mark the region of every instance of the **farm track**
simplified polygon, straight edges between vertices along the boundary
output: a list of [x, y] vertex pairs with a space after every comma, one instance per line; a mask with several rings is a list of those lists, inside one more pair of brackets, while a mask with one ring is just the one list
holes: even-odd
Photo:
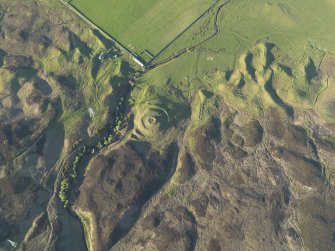
[[329, 80], [327, 77], [326, 86], [321, 90], [320, 91], [317, 95], [316, 97], [313, 105], [315, 106], [318, 100], [320, 95], [325, 91], [326, 91], [326, 90], [329, 86]]
[[147, 72], [154, 69], [164, 65], [173, 61], [181, 56], [186, 53], [193, 50], [198, 47], [201, 46], [209, 41], [217, 35], [220, 31], [218, 24], [219, 14], [220, 14], [222, 9], [229, 3], [233, 0], [229, 0], [219, 6], [215, 14], [214, 21], [214, 33], [202, 41], [190, 47], [185, 48], [174, 55], [156, 64], [150, 66], [146, 68], [145, 72]]
[[[56, 206], [58, 198], [58, 192], [60, 188], [61, 176], [63, 173], [65, 166], [69, 160], [73, 159], [75, 154], [79, 151], [81, 147], [89, 145], [95, 145], [103, 140], [104, 133], [102, 136], [98, 136], [90, 137], [84, 140], [78, 145], [74, 148], [69, 150], [67, 153], [63, 153], [63, 157], [60, 158], [58, 162], [53, 165], [50, 169], [45, 180], [46, 182], [49, 175], [52, 175], [53, 171], [56, 175], [54, 186], [53, 193], [48, 203], [47, 208], [47, 212], [48, 218], [50, 225], [50, 232], [47, 244], [44, 251], [53, 250], [55, 244], [57, 240], [57, 234], [60, 229], [59, 221], [57, 218], [57, 211]], [[121, 130], [122, 136], [118, 138], [110, 145], [106, 148], [101, 150], [96, 154], [107, 154], [121, 144], [131, 134], [124, 131], [125, 129]], [[80, 217], [70, 208], [66, 210], [69, 215], [78, 222], [83, 230], [82, 224], [80, 221]], [[129, 99], [132, 88], [129, 88], [125, 96], [125, 100]], [[83, 233], [83, 241], [86, 247], [86, 241]], [[95, 155], [90, 157], [90, 161]], [[127, 114], [127, 112], [124, 113]]]
[[106, 38], [110, 40], [119, 48], [132, 58], [134, 57], [133, 53], [127, 49], [127, 48], [114, 38], [108, 34], [98, 26], [95, 24], [88, 18], [84, 15], [78, 10], [70, 4], [67, 2], [63, 0], [59, 0], [62, 4], [84, 21], [92, 28], [97, 30]]
[[[219, 6], [217, 11], [215, 15], [214, 32], [213, 34], [204, 40], [193, 46], [184, 49], [175, 55], [154, 65], [150, 65], [151, 61], [152, 62], [172, 44], [186, 32], [191, 27], [196, 23], [207, 13], [215, 7], [221, 0], [217, 0], [202, 14], [195, 20], [185, 29], [179, 34], [160, 51], [156, 55], [152, 56], [152, 59], [148, 62], [140, 66], [145, 67], [144, 73], [145, 72], [152, 69], [172, 61], [190, 50], [192, 50], [201, 45], [205, 43], [214, 37], [219, 33], [219, 29], [217, 23], [218, 19], [218, 15], [219, 15], [222, 8], [227, 4], [233, 0], [229, 0]], [[133, 52], [128, 49], [121, 43], [115, 39], [115, 38], [108, 34], [102, 29], [94, 23], [82, 13], [74, 7], [69, 3], [63, 0], [59, 0], [63, 5], [78, 16], [83, 20], [91, 27], [97, 30], [105, 37], [112, 41], [112, 42], [129, 56], [132, 58], [136, 58], [135, 62], [138, 63], [137, 60], [143, 60], [137, 56]]]
[[[47, 211], [51, 229], [47, 245], [45, 251], [52, 249], [54, 245], [56, 240], [56, 236], [59, 225], [59, 223], [57, 219], [56, 210], [57, 196], [59, 188], [60, 182], [60, 176], [67, 160], [71, 159], [76, 152], [79, 148], [87, 143], [87, 141], [84, 141], [78, 146], [69, 153], [57, 163], [54, 165], [53, 170], [59, 169], [54, 185], [53, 194], [49, 202], [47, 207]], [[148, 70], [151, 70], [168, 63], [176, 59], [184, 54], [190, 50], [192, 50], [204, 44], [210, 40], [214, 37], [219, 33], [218, 21], [219, 15], [224, 6], [233, 0], [229, 0], [219, 6], [216, 12], [214, 19], [214, 33], [202, 41], [195, 45], [189, 48], [185, 48], [176, 55], [149, 68]], [[73, 212], [69, 212], [70, 216], [78, 220], [78, 216]], [[122, 137], [121, 139], [113, 143], [117, 145], [118, 142], [122, 141]], [[128, 96], [131, 91], [130, 89], [127, 95]], [[108, 152], [112, 149], [108, 148]], [[87, 140], [91, 141], [92, 139]]]
[[154, 56], [152, 58], [147, 64], [148, 66], [152, 62], [163, 53], [166, 49], [170, 47], [170, 45], [174, 43], [177, 40], [188, 30], [204, 16], [216, 6], [216, 4], [221, 0], [216, 0], [208, 9], [195, 20], [185, 29], [180, 33], [171, 41], [162, 49]]
[[[55, 248], [55, 244], [57, 240], [57, 234], [59, 230], [60, 232], [60, 227], [58, 219], [56, 206], [58, 198], [58, 193], [60, 185], [62, 172], [64, 169], [67, 162], [72, 158], [73, 158], [75, 153], [79, 150], [81, 146], [87, 142], [83, 142], [83, 143], [79, 145], [73, 149], [58, 161], [49, 171], [48, 176], [52, 174], [53, 170], [56, 174], [56, 178], [54, 182], [54, 186], [53, 193], [48, 203], [47, 208], [47, 212], [48, 220], [50, 224], [50, 232], [47, 244], [44, 251], [52, 250]], [[70, 216], [77, 220], [79, 220], [77, 216], [70, 210], [67, 210]], [[84, 235], [83, 237], [84, 244], [86, 243]]]
[[[60, 226], [57, 214], [57, 208], [58, 193], [60, 185], [62, 172], [64, 169], [67, 162], [72, 159], [77, 152], [81, 147], [86, 145], [88, 142], [92, 143], [94, 139], [96, 142], [102, 141], [99, 137], [95, 138], [96, 139], [89, 138], [73, 149], [71, 149], [69, 153], [58, 161], [49, 171], [48, 175], [51, 175], [52, 171], [56, 171], [58, 170], [54, 185], [53, 193], [48, 203], [47, 208], [47, 213], [51, 231], [49, 235], [48, 242], [44, 250], [44, 251], [53, 250], [53, 248], [57, 239], [57, 234], [60, 230]], [[123, 137], [120, 138], [113, 143], [108, 147], [101, 150], [98, 154], [106, 154], [115, 149], [129, 136], [127, 133], [124, 133]], [[83, 227], [80, 221], [80, 217], [70, 208], [65, 210], [73, 219], [77, 220], [82, 228]], [[86, 241], [83, 233], [83, 241], [86, 247]], [[94, 158], [92, 156], [90, 159]]]

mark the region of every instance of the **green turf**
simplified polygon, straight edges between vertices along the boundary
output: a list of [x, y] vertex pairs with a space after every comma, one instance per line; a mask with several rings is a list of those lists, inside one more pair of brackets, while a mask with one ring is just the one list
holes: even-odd
[[[269, 1], [259, 0], [249, 1], [230, 1], [217, 13], [218, 8], [226, 1], [220, 1], [213, 10], [204, 16], [156, 58], [153, 64], [165, 63], [147, 73], [144, 78], [148, 85], [153, 85], [160, 93], [168, 81], [175, 84], [183, 93], [185, 97], [192, 97], [197, 89], [204, 88], [224, 97], [233, 107], [244, 110], [248, 110], [252, 115], [261, 114], [269, 107], [277, 106], [290, 111], [289, 106], [317, 109], [318, 113], [323, 114], [323, 118], [330, 120], [333, 106], [327, 93], [331, 90], [333, 81], [330, 76], [327, 84], [327, 75], [332, 75], [329, 71], [331, 63], [324, 59], [335, 53], [335, 46], [332, 42], [335, 38], [335, 19], [333, 14], [335, 10], [335, 4], [330, 0], [322, 0], [317, 2], [310, 0], [273, 0]], [[200, 45], [191, 50], [188, 50], [178, 58], [174, 58], [174, 54], [187, 48], [191, 48], [196, 45]], [[267, 82], [271, 70], [265, 70], [269, 67], [275, 72], [272, 80]], [[314, 75], [313, 71], [319, 73], [318, 77], [308, 81]], [[217, 16], [217, 34], [214, 24]], [[273, 57], [270, 66], [267, 57]], [[264, 50], [265, 45], [274, 48]], [[252, 53], [253, 58], [244, 58]], [[232, 78], [227, 77], [232, 70]]]
[[94, 23], [112, 36], [127, 48], [146, 58], [147, 54], [145, 50], [154, 55], [156, 54], [175, 38], [211, 6], [215, 2], [212, 0], [149, 0], [135, 1], [125, 0], [121, 1], [117, 0], [102, 0], [98, 1], [84, 0], [73, 0], [70, 3]]

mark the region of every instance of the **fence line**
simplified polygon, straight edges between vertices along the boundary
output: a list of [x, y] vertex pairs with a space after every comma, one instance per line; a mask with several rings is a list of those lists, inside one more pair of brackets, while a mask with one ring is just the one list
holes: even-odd
[[136, 63], [142, 67], [144, 67], [144, 63], [141, 61], [144, 61], [135, 54], [129, 50], [114, 38], [99, 27], [95, 24], [88, 18], [84, 15], [78, 10], [73, 6], [67, 2], [63, 0], [59, 0], [60, 2], [78, 16], [86, 22], [90, 27], [99, 31], [105, 38], [109, 39], [114, 42], [114, 44], [131, 57]]
[[216, 6], [215, 5], [221, 0], [216, 0], [210, 7], [199, 16], [189, 25], [180, 33], [173, 39], [162, 49], [146, 64], [149, 64], [155, 60], [159, 56], [172, 44], [180, 37], [190, 28], [204, 16], [212, 9]]
[[221, 0], [216, 0], [210, 7], [199, 16], [189, 25], [180, 33], [173, 39], [162, 49], [155, 55], [150, 55], [152, 54], [145, 50], [143, 51], [147, 53], [151, 56], [151, 58], [148, 62], [144, 62], [144, 60], [136, 54], [132, 52], [129, 50], [114, 38], [103, 30], [73, 6], [64, 0], [59, 0], [59, 1], [77, 15], [85, 21], [88, 25], [97, 30], [105, 37], [109, 39], [115, 43], [118, 47], [129, 55], [134, 61], [135, 62], [143, 68], [147, 65], [149, 65], [159, 56], [174, 42], [180, 37], [191, 27], [213, 8]]

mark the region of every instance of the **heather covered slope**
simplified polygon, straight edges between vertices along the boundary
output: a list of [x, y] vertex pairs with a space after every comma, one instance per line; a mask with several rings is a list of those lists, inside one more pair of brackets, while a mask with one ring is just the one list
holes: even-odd
[[[221, 1], [164, 51], [145, 69], [141, 69], [108, 40], [56, 1], [1, 1], [0, 7], [0, 250], [15, 250], [7, 240], [16, 241], [20, 250], [334, 250], [335, 189], [335, 97], [335, 56], [334, 5], [331, 0], [311, 1]], [[107, 50], [108, 58], [101, 61], [99, 55]]]

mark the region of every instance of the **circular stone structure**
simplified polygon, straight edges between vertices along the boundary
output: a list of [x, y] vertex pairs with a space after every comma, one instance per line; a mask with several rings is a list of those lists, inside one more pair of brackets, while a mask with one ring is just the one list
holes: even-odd
[[155, 117], [149, 117], [148, 119], [148, 123], [154, 125], [152, 124], [156, 124], [157, 121]]
[[170, 120], [169, 122], [169, 117], [168, 112], [164, 109], [156, 105], [154, 105], [148, 104], [150, 105], [143, 106], [139, 109], [137, 111], [135, 117], [135, 126], [142, 136], [149, 137], [155, 137], [161, 132], [165, 131], [169, 126]]

